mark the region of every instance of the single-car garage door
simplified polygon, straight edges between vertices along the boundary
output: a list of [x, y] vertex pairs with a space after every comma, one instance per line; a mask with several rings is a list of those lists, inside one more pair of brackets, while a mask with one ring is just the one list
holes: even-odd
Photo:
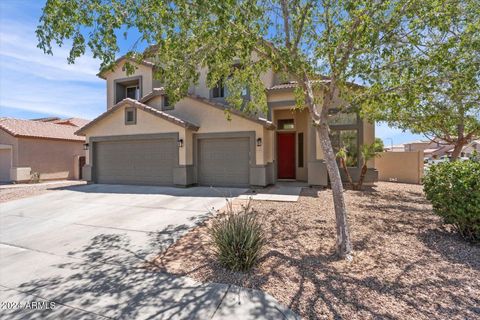
[[94, 169], [95, 179], [97, 183], [115, 184], [133, 184], [156, 185], [173, 185], [173, 170], [177, 157], [175, 157], [176, 147], [173, 139], [149, 139], [147, 140], [108, 141], [96, 142], [94, 149]]
[[222, 139], [198, 139], [198, 183], [202, 185], [217, 186], [249, 186], [250, 149], [248, 138], [226, 138]]

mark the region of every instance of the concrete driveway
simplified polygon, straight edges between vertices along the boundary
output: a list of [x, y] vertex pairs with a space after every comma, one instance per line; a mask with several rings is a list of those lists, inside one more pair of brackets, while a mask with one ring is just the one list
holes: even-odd
[[[3, 304], [0, 313], [8, 315], [9, 319], [81, 318], [164, 319], [196, 319], [253, 318], [275, 319], [290, 315], [288, 310], [278, 305], [274, 299], [257, 291], [246, 290], [222, 284], [202, 284], [185, 277], [175, 277], [163, 273], [150, 271], [145, 268], [146, 261], [166, 248], [190, 228], [208, 216], [212, 208], [218, 209], [224, 206], [226, 197], [236, 197], [246, 189], [211, 188], [201, 187], [182, 189], [178, 188], [110, 185], [84, 185], [64, 188], [51, 193], [0, 204], [0, 302], [12, 302], [8, 306]], [[26, 309], [25, 302], [55, 302], [55, 308], [47, 308], [43, 305], [40, 310]]]

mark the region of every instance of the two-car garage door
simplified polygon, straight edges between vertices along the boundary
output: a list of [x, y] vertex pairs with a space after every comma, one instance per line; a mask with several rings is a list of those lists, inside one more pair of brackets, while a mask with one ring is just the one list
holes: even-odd
[[175, 139], [147, 139], [145, 140], [103, 141], [95, 143], [94, 154], [94, 171], [96, 183], [117, 184], [134, 184], [157, 185], [173, 185], [173, 169], [177, 161], [175, 143]]

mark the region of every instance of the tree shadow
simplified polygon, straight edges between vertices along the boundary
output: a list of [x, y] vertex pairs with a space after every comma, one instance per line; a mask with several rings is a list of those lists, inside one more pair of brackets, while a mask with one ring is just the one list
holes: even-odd
[[[228, 296], [230, 287], [223, 284], [203, 284], [188, 278], [179, 277], [152, 269], [147, 255], [157, 252], [163, 252], [181, 235], [190, 227], [186, 225], [172, 226], [148, 234], [149, 244], [141, 248], [126, 234], [117, 234], [103, 233], [92, 237], [88, 243], [80, 249], [71, 251], [61, 262], [46, 266], [36, 279], [24, 282], [11, 290], [17, 293], [22, 292], [27, 300], [46, 300], [55, 302], [58, 308], [41, 310], [9, 310], [8, 319], [43, 319], [47, 318], [64, 319], [78, 318], [153, 319], [209, 319], [215, 314], [229, 314], [239, 307], [234, 303], [220, 304]], [[245, 312], [252, 318], [268, 317], [278, 315], [277, 304], [261, 295], [253, 294], [247, 300], [255, 305]]]
[[463, 264], [480, 272], [480, 245], [469, 243], [457, 233], [447, 228], [440, 228], [438, 229], [431, 229], [418, 235], [418, 239], [424, 243], [429, 249], [441, 255], [445, 259], [457, 264]]
[[271, 294], [294, 311], [308, 319], [471, 319], [480, 317], [480, 286], [474, 279], [478, 278], [479, 251], [452, 239], [450, 234], [438, 231], [442, 221], [431, 212], [431, 207], [417, 186], [414, 190], [396, 190], [392, 183], [388, 193], [380, 189], [368, 191], [347, 191], [353, 243], [355, 253], [353, 263], [340, 262], [334, 254], [335, 238], [334, 218], [331, 213], [330, 190], [304, 188], [299, 203], [278, 203], [254, 202], [253, 206], [259, 208], [268, 244], [256, 267], [249, 273], [231, 273], [217, 263], [206, 232], [208, 222], [192, 231], [156, 260], [159, 268], [205, 281], [227, 283], [245, 287], [259, 289]]

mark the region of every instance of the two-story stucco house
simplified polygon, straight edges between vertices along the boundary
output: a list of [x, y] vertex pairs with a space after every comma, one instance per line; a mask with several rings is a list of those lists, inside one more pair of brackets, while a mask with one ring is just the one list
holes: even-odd
[[[265, 117], [252, 117], [232, 109], [230, 121], [224, 114], [228, 106], [225, 102], [226, 89], [220, 86], [209, 90], [206, 84], [207, 70], [202, 70], [198, 85], [191, 87], [188, 95], [174, 105], [170, 105], [161, 84], [153, 78], [154, 65], [147, 61], [138, 65], [134, 74], [127, 76], [124, 66], [126, 59], [121, 57], [113, 70], [100, 73], [100, 77], [106, 80], [107, 92], [107, 111], [81, 129], [76, 133], [86, 137], [87, 161], [83, 176], [88, 180], [99, 183], [173, 185], [186, 186], [195, 184], [213, 186], [266, 186], [281, 179], [305, 181], [310, 185], [327, 185], [328, 177], [317, 135], [306, 110], [293, 110], [295, 82], [281, 82], [274, 72], [267, 72], [261, 77], [267, 94], [269, 111]], [[345, 144], [352, 155], [348, 161], [353, 176], [358, 175], [361, 163], [358, 150], [360, 144], [374, 142], [374, 125], [361, 120], [356, 113], [338, 113], [331, 116], [332, 141], [336, 149]], [[373, 160], [366, 178], [370, 182], [376, 179]]]

